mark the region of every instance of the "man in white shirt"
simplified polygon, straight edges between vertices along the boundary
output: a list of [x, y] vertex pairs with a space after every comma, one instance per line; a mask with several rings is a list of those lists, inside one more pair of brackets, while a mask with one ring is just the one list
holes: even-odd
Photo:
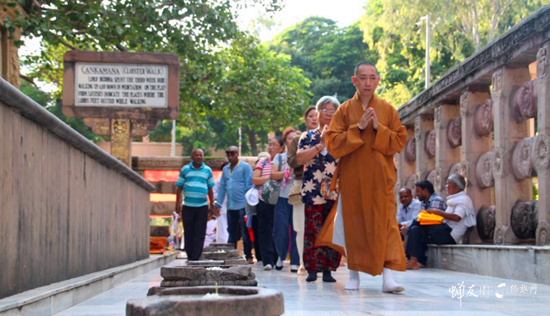
[[432, 243], [439, 245], [444, 244], [457, 244], [463, 236], [468, 228], [476, 225], [475, 213], [472, 201], [464, 191], [466, 184], [464, 177], [458, 174], [452, 174], [447, 181], [447, 189], [448, 193], [447, 202], [447, 207], [445, 211], [434, 209], [428, 209], [427, 212], [433, 214], [438, 215], [444, 218], [442, 224], [436, 225], [420, 225], [415, 220], [408, 231], [408, 241], [405, 249], [406, 253], [411, 258], [407, 265], [407, 269], [417, 270], [420, 266], [419, 259], [425, 260], [425, 253], [427, 249], [427, 244]]

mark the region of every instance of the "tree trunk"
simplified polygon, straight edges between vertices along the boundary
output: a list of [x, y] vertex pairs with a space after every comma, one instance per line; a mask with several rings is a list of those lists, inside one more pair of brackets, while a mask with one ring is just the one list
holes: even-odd
[[249, 136], [250, 149], [252, 153], [253, 156], [257, 156], [258, 155], [257, 142], [256, 136], [253, 130], [247, 128], [248, 138]]

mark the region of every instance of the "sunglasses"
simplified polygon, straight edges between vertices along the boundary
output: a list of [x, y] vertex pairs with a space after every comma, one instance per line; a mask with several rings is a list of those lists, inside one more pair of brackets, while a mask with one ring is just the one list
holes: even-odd
[[239, 153], [235, 151], [226, 151], [226, 155], [229, 156], [236, 155]]

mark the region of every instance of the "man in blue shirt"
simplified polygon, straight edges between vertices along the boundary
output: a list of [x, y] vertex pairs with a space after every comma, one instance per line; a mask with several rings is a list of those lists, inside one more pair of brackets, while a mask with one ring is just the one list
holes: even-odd
[[236, 146], [230, 146], [226, 152], [229, 163], [223, 169], [218, 193], [216, 206], [218, 210], [221, 208], [221, 203], [227, 195], [227, 217], [229, 238], [227, 242], [232, 243], [236, 246], [242, 235], [244, 252], [248, 263], [252, 265], [253, 261], [251, 250], [252, 245], [245, 222], [245, 207], [246, 203], [245, 196], [246, 192], [252, 187], [252, 176], [253, 172], [251, 167], [248, 163], [244, 163], [239, 160], [238, 149]]
[[[447, 205], [444, 199], [435, 192], [433, 185], [429, 180], [423, 180], [415, 183], [415, 191], [417, 198], [421, 201], [421, 210], [439, 210], [445, 212]], [[418, 246], [417, 243], [407, 242], [405, 249], [406, 255], [412, 257], [407, 264], [407, 269], [411, 269], [416, 270], [416, 269], [426, 267], [427, 262], [427, 258], [425, 255], [425, 249], [421, 250], [417, 250]], [[419, 230], [419, 223], [414, 220], [411, 226], [407, 231], [407, 234], [411, 234], [411, 230]], [[417, 258], [413, 255], [419, 256]]]
[[410, 226], [414, 220], [416, 220], [420, 212], [421, 207], [421, 203], [418, 199], [413, 199], [412, 190], [407, 187], [402, 187], [399, 192], [399, 197], [400, 203], [397, 216], [397, 221], [401, 232], [404, 237], [407, 230]]
[[[178, 179], [176, 183], [176, 211], [182, 218], [184, 229], [184, 236], [185, 250], [189, 261], [199, 260], [202, 253], [205, 237], [209, 211], [207, 194], [210, 201], [210, 211], [213, 211], [214, 200], [212, 187], [215, 185], [211, 169], [203, 163], [203, 151], [200, 149], [195, 149], [191, 156], [192, 162], [182, 168]], [[182, 191], [184, 198], [184, 204], [182, 209]]]

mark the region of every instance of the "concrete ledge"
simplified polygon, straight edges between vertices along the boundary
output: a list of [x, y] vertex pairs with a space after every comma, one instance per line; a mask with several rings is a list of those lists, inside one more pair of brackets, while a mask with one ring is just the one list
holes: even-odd
[[124, 175], [129, 179], [150, 192], [156, 188], [148, 182], [144, 180], [141, 176], [109, 154], [104, 151], [67, 125], [41, 106], [25, 95], [2, 78], [0, 78], [0, 101], [2, 102], [18, 113], [48, 130], [63, 140], [87, 154], [106, 166]]
[[550, 246], [514, 246], [492, 245], [429, 245], [428, 254], [428, 267], [437, 268], [482, 275], [510, 279], [519, 280], [529, 282], [550, 285]]
[[78, 304], [147, 272], [167, 264], [176, 258], [175, 254], [169, 255], [152, 255], [150, 258], [125, 265], [93, 273], [31, 290], [5, 298], [0, 300], [0, 315], [12, 316], [19, 315], [36, 315], [47, 316], [56, 314], [70, 307]]

